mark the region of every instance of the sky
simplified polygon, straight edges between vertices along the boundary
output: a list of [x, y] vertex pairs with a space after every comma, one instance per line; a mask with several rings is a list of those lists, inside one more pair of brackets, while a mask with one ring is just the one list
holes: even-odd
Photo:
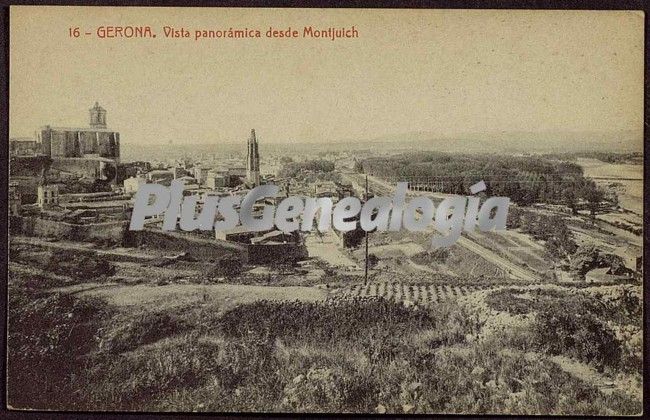
[[[65, 7], [13, 6], [10, 13], [10, 137], [30, 137], [39, 126], [88, 126], [88, 111], [97, 100], [107, 111], [108, 126], [120, 132], [122, 144], [243, 142], [253, 127], [260, 138], [269, 143], [346, 141], [377, 138], [405, 132], [424, 131], [446, 136], [467, 132], [571, 130], [578, 131], [643, 130], [643, 16], [642, 12], [586, 11], [538, 11], [254, 9]], [[360, 37], [345, 39], [270, 39], [263, 36], [268, 28], [302, 30], [306, 25], [320, 29], [354, 26]], [[103, 25], [151, 26], [156, 39], [98, 39], [94, 30]], [[226, 30], [230, 28], [259, 28], [262, 39], [216, 39], [194, 40], [194, 30]], [[190, 29], [190, 39], [167, 39], [162, 32], [165, 25]], [[77, 38], [68, 36], [71, 26], [94, 34]]]

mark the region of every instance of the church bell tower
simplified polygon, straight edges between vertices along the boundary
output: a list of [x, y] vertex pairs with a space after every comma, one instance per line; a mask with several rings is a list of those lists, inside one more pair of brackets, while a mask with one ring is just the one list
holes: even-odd
[[103, 128], [103, 129], [107, 128], [106, 119], [106, 110], [100, 106], [96, 101], [94, 107], [90, 109], [90, 127], [95, 128]]
[[259, 154], [258, 149], [258, 145], [256, 137], [255, 129], [252, 129], [250, 136], [248, 140], [247, 159], [247, 182], [254, 187], [259, 186], [260, 184]]

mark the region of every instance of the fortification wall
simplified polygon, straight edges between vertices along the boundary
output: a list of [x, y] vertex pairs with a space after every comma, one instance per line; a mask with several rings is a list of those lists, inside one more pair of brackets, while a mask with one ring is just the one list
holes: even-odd
[[55, 158], [52, 163], [51, 168], [65, 172], [73, 173], [78, 176], [82, 176], [88, 178], [98, 178], [100, 174], [100, 161], [98, 160], [79, 158]]

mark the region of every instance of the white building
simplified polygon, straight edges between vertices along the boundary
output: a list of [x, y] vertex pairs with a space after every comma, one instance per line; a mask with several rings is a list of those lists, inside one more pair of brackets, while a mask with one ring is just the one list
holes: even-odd
[[145, 178], [143, 177], [138, 176], [136, 177], [130, 177], [126, 179], [123, 181], [124, 191], [125, 194], [135, 194], [138, 190], [141, 184], [146, 182]]
[[207, 180], [209, 169], [204, 167], [198, 166], [197, 166], [193, 168], [193, 173], [194, 177], [200, 185], [205, 185], [205, 184]]
[[43, 208], [44, 206], [59, 205], [59, 192], [58, 185], [39, 185], [37, 192], [37, 203], [40, 208]]
[[9, 189], [8, 193], [9, 199], [9, 211], [10, 215], [20, 215], [21, 205], [22, 204], [21, 200], [21, 196], [18, 190], [18, 183], [14, 181], [9, 181]]

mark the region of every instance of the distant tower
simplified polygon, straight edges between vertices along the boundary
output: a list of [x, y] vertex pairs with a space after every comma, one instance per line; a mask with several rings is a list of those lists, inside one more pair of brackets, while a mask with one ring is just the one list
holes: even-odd
[[90, 109], [90, 127], [95, 128], [107, 128], [106, 119], [106, 110], [100, 106], [96, 101], [94, 107]]
[[251, 134], [248, 140], [247, 159], [247, 179], [248, 183], [254, 186], [260, 185], [259, 155], [258, 149], [258, 145], [256, 137], [255, 130], [251, 129]]

